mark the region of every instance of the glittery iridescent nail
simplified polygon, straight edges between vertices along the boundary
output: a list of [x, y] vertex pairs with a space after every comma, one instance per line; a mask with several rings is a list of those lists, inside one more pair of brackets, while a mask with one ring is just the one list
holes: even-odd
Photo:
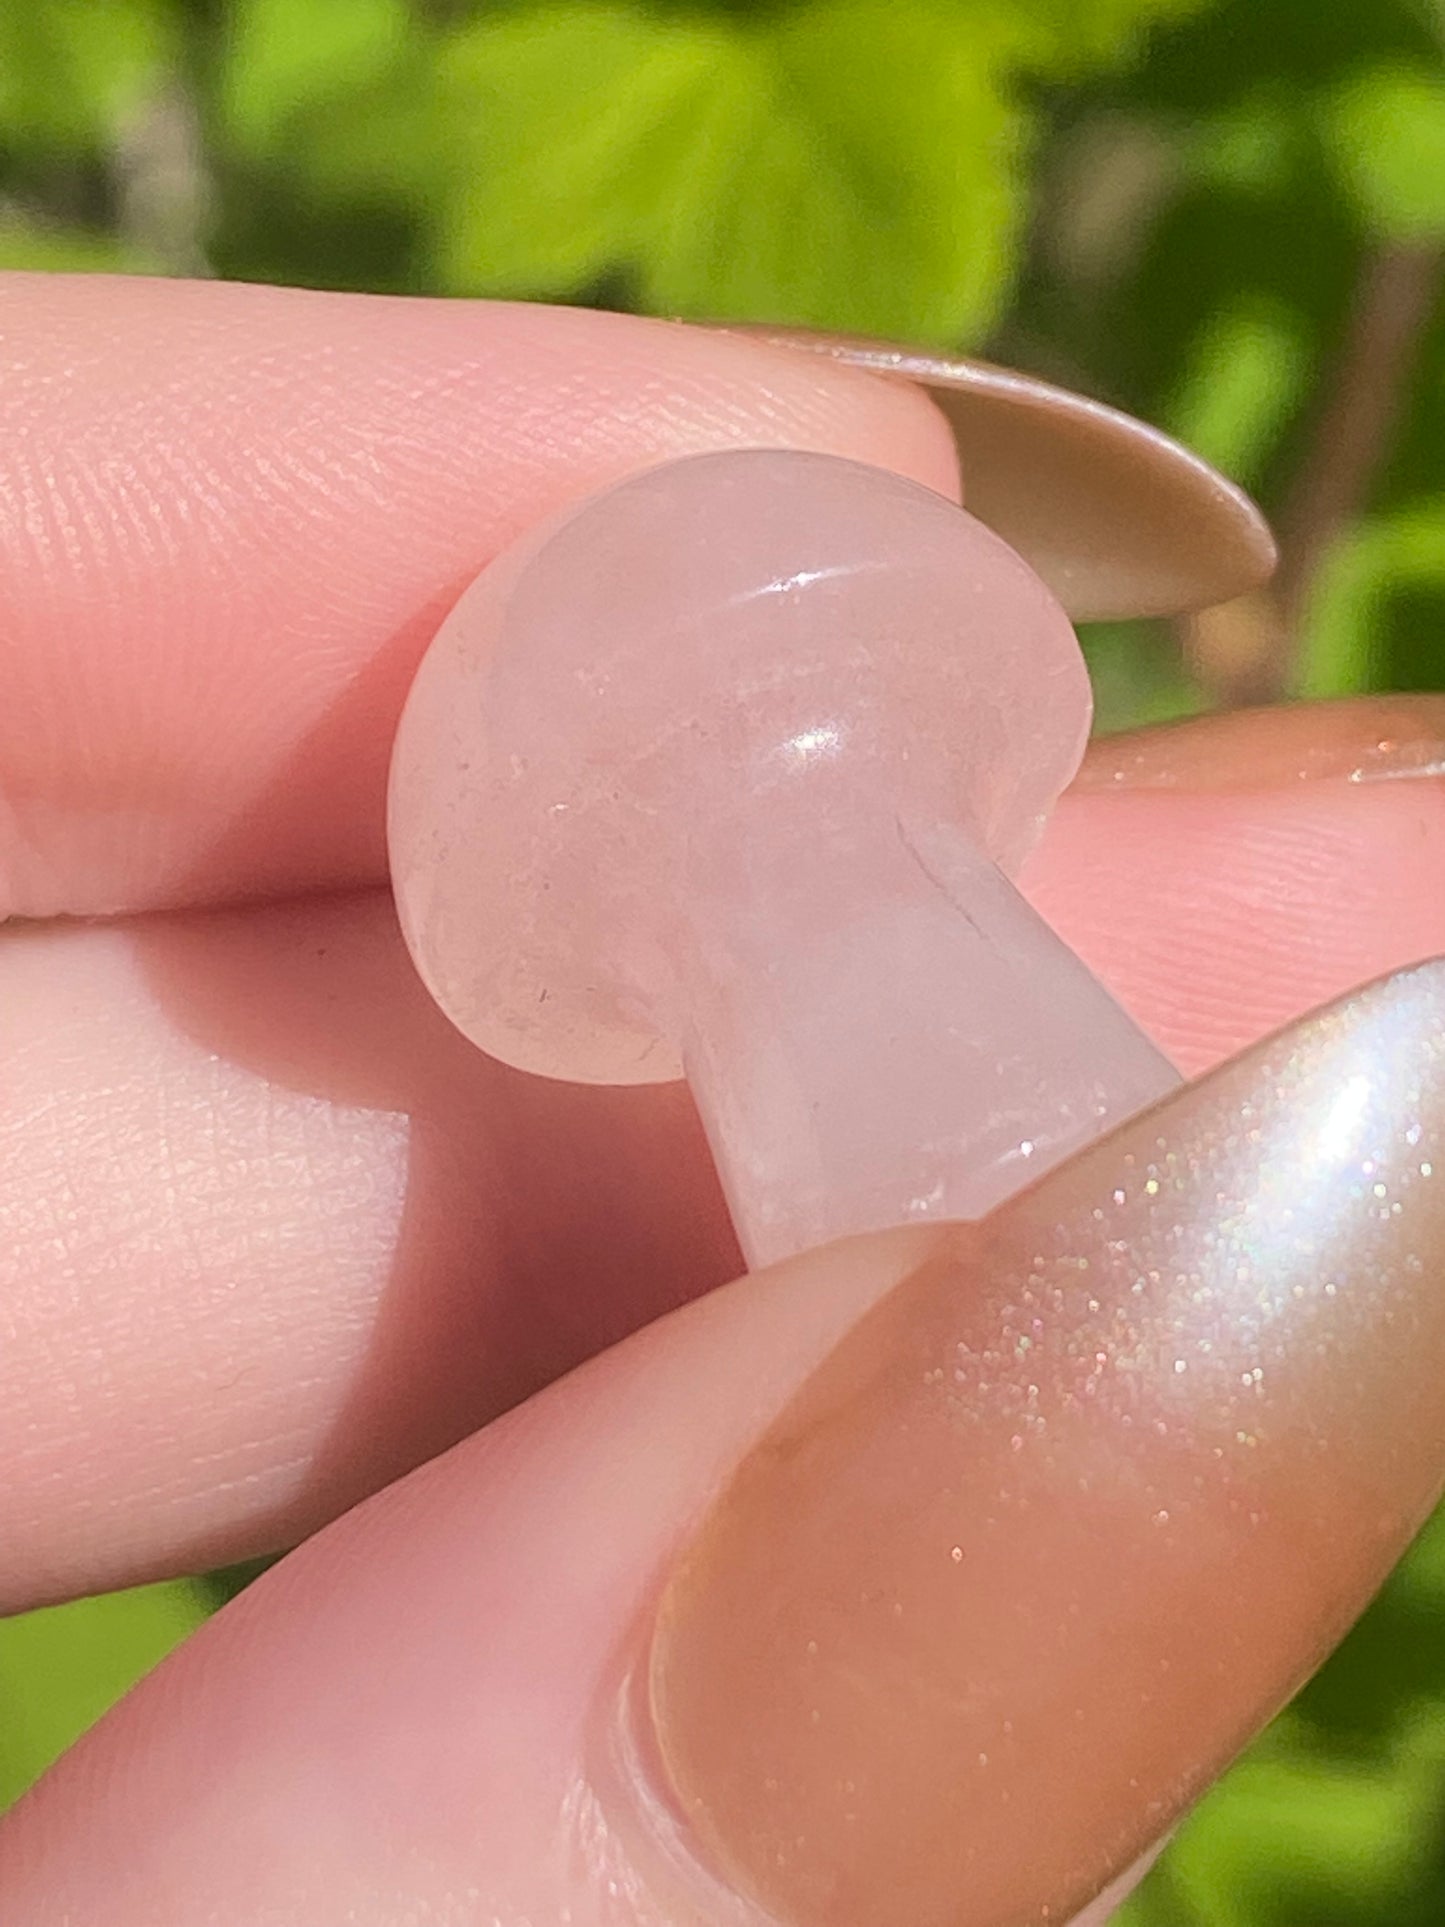
[[712, 1509], [667, 1587], [650, 1652], [650, 1701], [672, 1792], [705, 1857], [788, 1927], [1002, 1927], [1069, 1919], [1216, 1773], [1339, 1637], [1428, 1512], [1445, 1460], [1445, 961], [1402, 972], [1295, 1027], [1085, 1150], [980, 1225], [942, 1232], [932, 1258], [856, 1327], [756, 1446]]

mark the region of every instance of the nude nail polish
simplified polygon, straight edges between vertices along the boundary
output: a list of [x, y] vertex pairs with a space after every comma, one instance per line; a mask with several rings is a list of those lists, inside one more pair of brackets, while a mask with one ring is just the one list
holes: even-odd
[[1429, 1511], [1445, 1464], [1445, 960], [1398, 973], [1280, 1035], [1086, 1149], [980, 1224], [941, 1231], [928, 1259], [855, 1327], [758, 1443], [708, 1513], [665, 1589], [650, 1648], [649, 1703], [671, 1796], [706, 1862], [787, 1927], [1011, 1927], [1068, 1920], [1149, 1844], [1284, 1700], [1339, 1637]]
[[965, 500], [971, 512], [1023, 555], [1077, 621], [1178, 614], [1208, 607], [1258, 587], [1271, 576], [1277, 559], [1273, 538], [1259, 510], [1234, 483], [1161, 431], [1107, 405], [1034, 376], [971, 358], [844, 335], [758, 325], [744, 331], [782, 345], [926, 388], [950, 424], [959, 448]]
[[1092, 792], [1146, 788], [1194, 792], [1274, 789], [1310, 782], [1365, 784], [1409, 778], [1445, 778], [1445, 694], [1391, 694], [1248, 709], [1094, 740], [1072, 789]]

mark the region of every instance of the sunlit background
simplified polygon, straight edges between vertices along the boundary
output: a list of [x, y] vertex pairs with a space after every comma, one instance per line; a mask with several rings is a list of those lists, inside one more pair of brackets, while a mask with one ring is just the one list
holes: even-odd
[[[638, 0], [26, 0], [0, 7], [0, 266], [212, 275], [343, 288], [536, 297], [686, 316], [809, 323], [979, 351], [1113, 400], [1179, 434], [1258, 493], [1283, 533], [1284, 564], [1277, 590], [1191, 625], [1111, 624], [1087, 633], [1102, 720], [1110, 727], [1279, 695], [1445, 687], [1445, 0], [826, 0], [821, 4]], [[1131, 1927], [1432, 1927], [1445, 1923], [1445, 1525], [1421, 1542], [1346, 1647], [1201, 1809], [1126, 1915]], [[116, 1695], [245, 1579], [233, 1573], [0, 1621], [0, 1803], [13, 1798]]]

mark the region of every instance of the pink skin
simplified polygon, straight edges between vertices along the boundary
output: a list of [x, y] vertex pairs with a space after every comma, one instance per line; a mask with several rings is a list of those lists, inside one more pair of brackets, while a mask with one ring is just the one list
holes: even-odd
[[617, 316], [515, 306], [377, 299], [348, 301], [285, 289], [14, 275], [3, 278], [6, 372], [2, 411], [9, 482], [0, 529], [0, 627], [7, 651], [0, 748], [9, 811], [0, 835], [0, 911], [129, 910], [378, 881], [385, 875], [383, 784], [396, 716], [421, 648], [445, 610], [488, 559], [536, 519], [637, 467], [708, 448], [780, 444], [867, 458], [949, 492], [957, 487], [953, 443], [926, 398], [770, 346]]
[[[67, 451], [55, 491], [5, 529], [5, 685], [0, 890], [25, 914], [190, 905], [165, 918], [17, 930], [0, 947], [0, 1206], [10, 1239], [0, 1303], [0, 1580], [9, 1606], [241, 1555], [301, 1535], [626, 1332], [726, 1278], [738, 1262], [697, 1129], [672, 1087], [619, 1093], [534, 1084], [488, 1065], [438, 1016], [410, 973], [381, 883], [381, 781], [396, 704], [418, 651], [457, 586], [535, 515], [644, 460], [737, 441], [799, 442], [946, 481], [950, 444], [917, 398], [771, 349], [607, 317], [357, 302], [238, 289], [23, 281], [7, 289], [9, 446]], [[0, 1916], [40, 1927], [182, 1927], [196, 1921], [479, 1924], [495, 1917], [630, 1924], [689, 1915], [605, 1894], [618, 1837], [565, 1856], [557, 1809], [617, 1642], [697, 1508], [805, 1369], [911, 1258], [910, 1232], [815, 1256], [658, 1323], [331, 1529], [190, 1645], [0, 1828]], [[1445, 784], [1066, 797], [1024, 877], [1032, 898], [1183, 1068], [1193, 1072], [1331, 993], [1445, 946]], [[124, 389], [179, 370], [138, 427]], [[201, 905], [306, 888], [317, 895], [223, 911]], [[57, 536], [84, 508], [101, 522], [75, 551]], [[176, 468], [213, 477], [204, 492], [147, 482]]]
[[[0, 1834], [0, 1883], [15, 1916], [39, 1927], [225, 1920], [394, 1923], [423, 1896], [428, 1920], [481, 1924], [494, 1918], [589, 1922], [759, 1922], [745, 1907], [719, 1916], [653, 1882], [628, 1904], [605, 1899], [609, 1881], [629, 1878], [634, 1857], [613, 1776], [588, 1760], [620, 1639], [646, 1604], [679, 1531], [769, 1414], [858, 1312], [923, 1252], [921, 1232], [850, 1245], [714, 1294], [643, 1333], [339, 1523], [210, 1628], [53, 1775]], [[609, 1814], [594, 1825], [575, 1809], [597, 1797]], [[65, 1817], [89, 1813], [78, 1851]]]

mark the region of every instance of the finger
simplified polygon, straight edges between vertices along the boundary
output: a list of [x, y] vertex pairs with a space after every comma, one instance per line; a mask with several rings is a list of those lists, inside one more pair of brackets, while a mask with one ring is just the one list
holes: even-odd
[[[1445, 1194], [1420, 1168], [1445, 1169], [1445, 965], [1393, 980], [1163, 1106], [1054, 1173], [982, 1227], [895, 1231], [809, 1254], [665, 1319], [324, 1533], [223, 1613], [89, 1737], [0, 1829], [0, 1900], [31, 1927], [179, 1927], [200, 1920], [398, 1927], [404, 1921], [551, 1920], [579, 1926], [923, 1927], [1067, 1917], [1142, 1851], [1340, 1633], [1430, 1502], [1445, 1458], [1444, 1306], [1433, 1279], [1445, 1242]], [[1379, 1210], [1361, 1160], [1397, 1207]]]
[[[606, 1344], [738, 1269], [735, 1249], [695, 1117], [681, 1088], [590, 1089], [525, 1078], [479, 1057], [440, 1018], [419, 989], [380, 894], [117, 924], [13, 931], [0, 944], [0, 1220], [7, 1224], [0, 1355], [0, 1590], [9, 1605], [227, 1560], [288, 1543]], [[1260, 1029], [1397, 964], [1445, 951], [1445, 784], [1431, 778], [1366, 786], [1324, 782], [1251, 797], [1145, 792], [1069, 799], [1036, 871], [1041, 903], [1188, 1071], [1251, 1042]]]
[[6, 378], [0, 410], [7, 464], [0, 501], [0, 915], [128, 910], [383, 878], [383, 770], [408, 677], [433, 627], [465, 582], [529, 522], [631, 469], [703, 448], [768, 443], [822, 449], [896, 468], [945, 491], [957, 487], [952, 437], [921, 391], [750, 339], [598, 312], [337, 295], [211, 283], [9, 275], [0, 284]]
[[1217, 1062], [1249, 1042], [1396, 964], [1435, 955], [1445, 945], [1445, 697], [1380, 698], [1234, 714], [1196, 724], [1100, 740], [1023, 877], [1033, 901], [1187, 1075]]
[[388, 899], [377, 893], [93, 927], [31, 926], [0, 939], [0, 1060], [8, 1065], [0, 1140], [0, 1324], [0, 1458], [0, 1598], [9, 1605], [228, 1559], [294, 1539], [599, 1348], [741, 1267], [684, 1087], [626, 1091], [534, 1081], [480, 1056], [444, 1022], [409, 967]]

